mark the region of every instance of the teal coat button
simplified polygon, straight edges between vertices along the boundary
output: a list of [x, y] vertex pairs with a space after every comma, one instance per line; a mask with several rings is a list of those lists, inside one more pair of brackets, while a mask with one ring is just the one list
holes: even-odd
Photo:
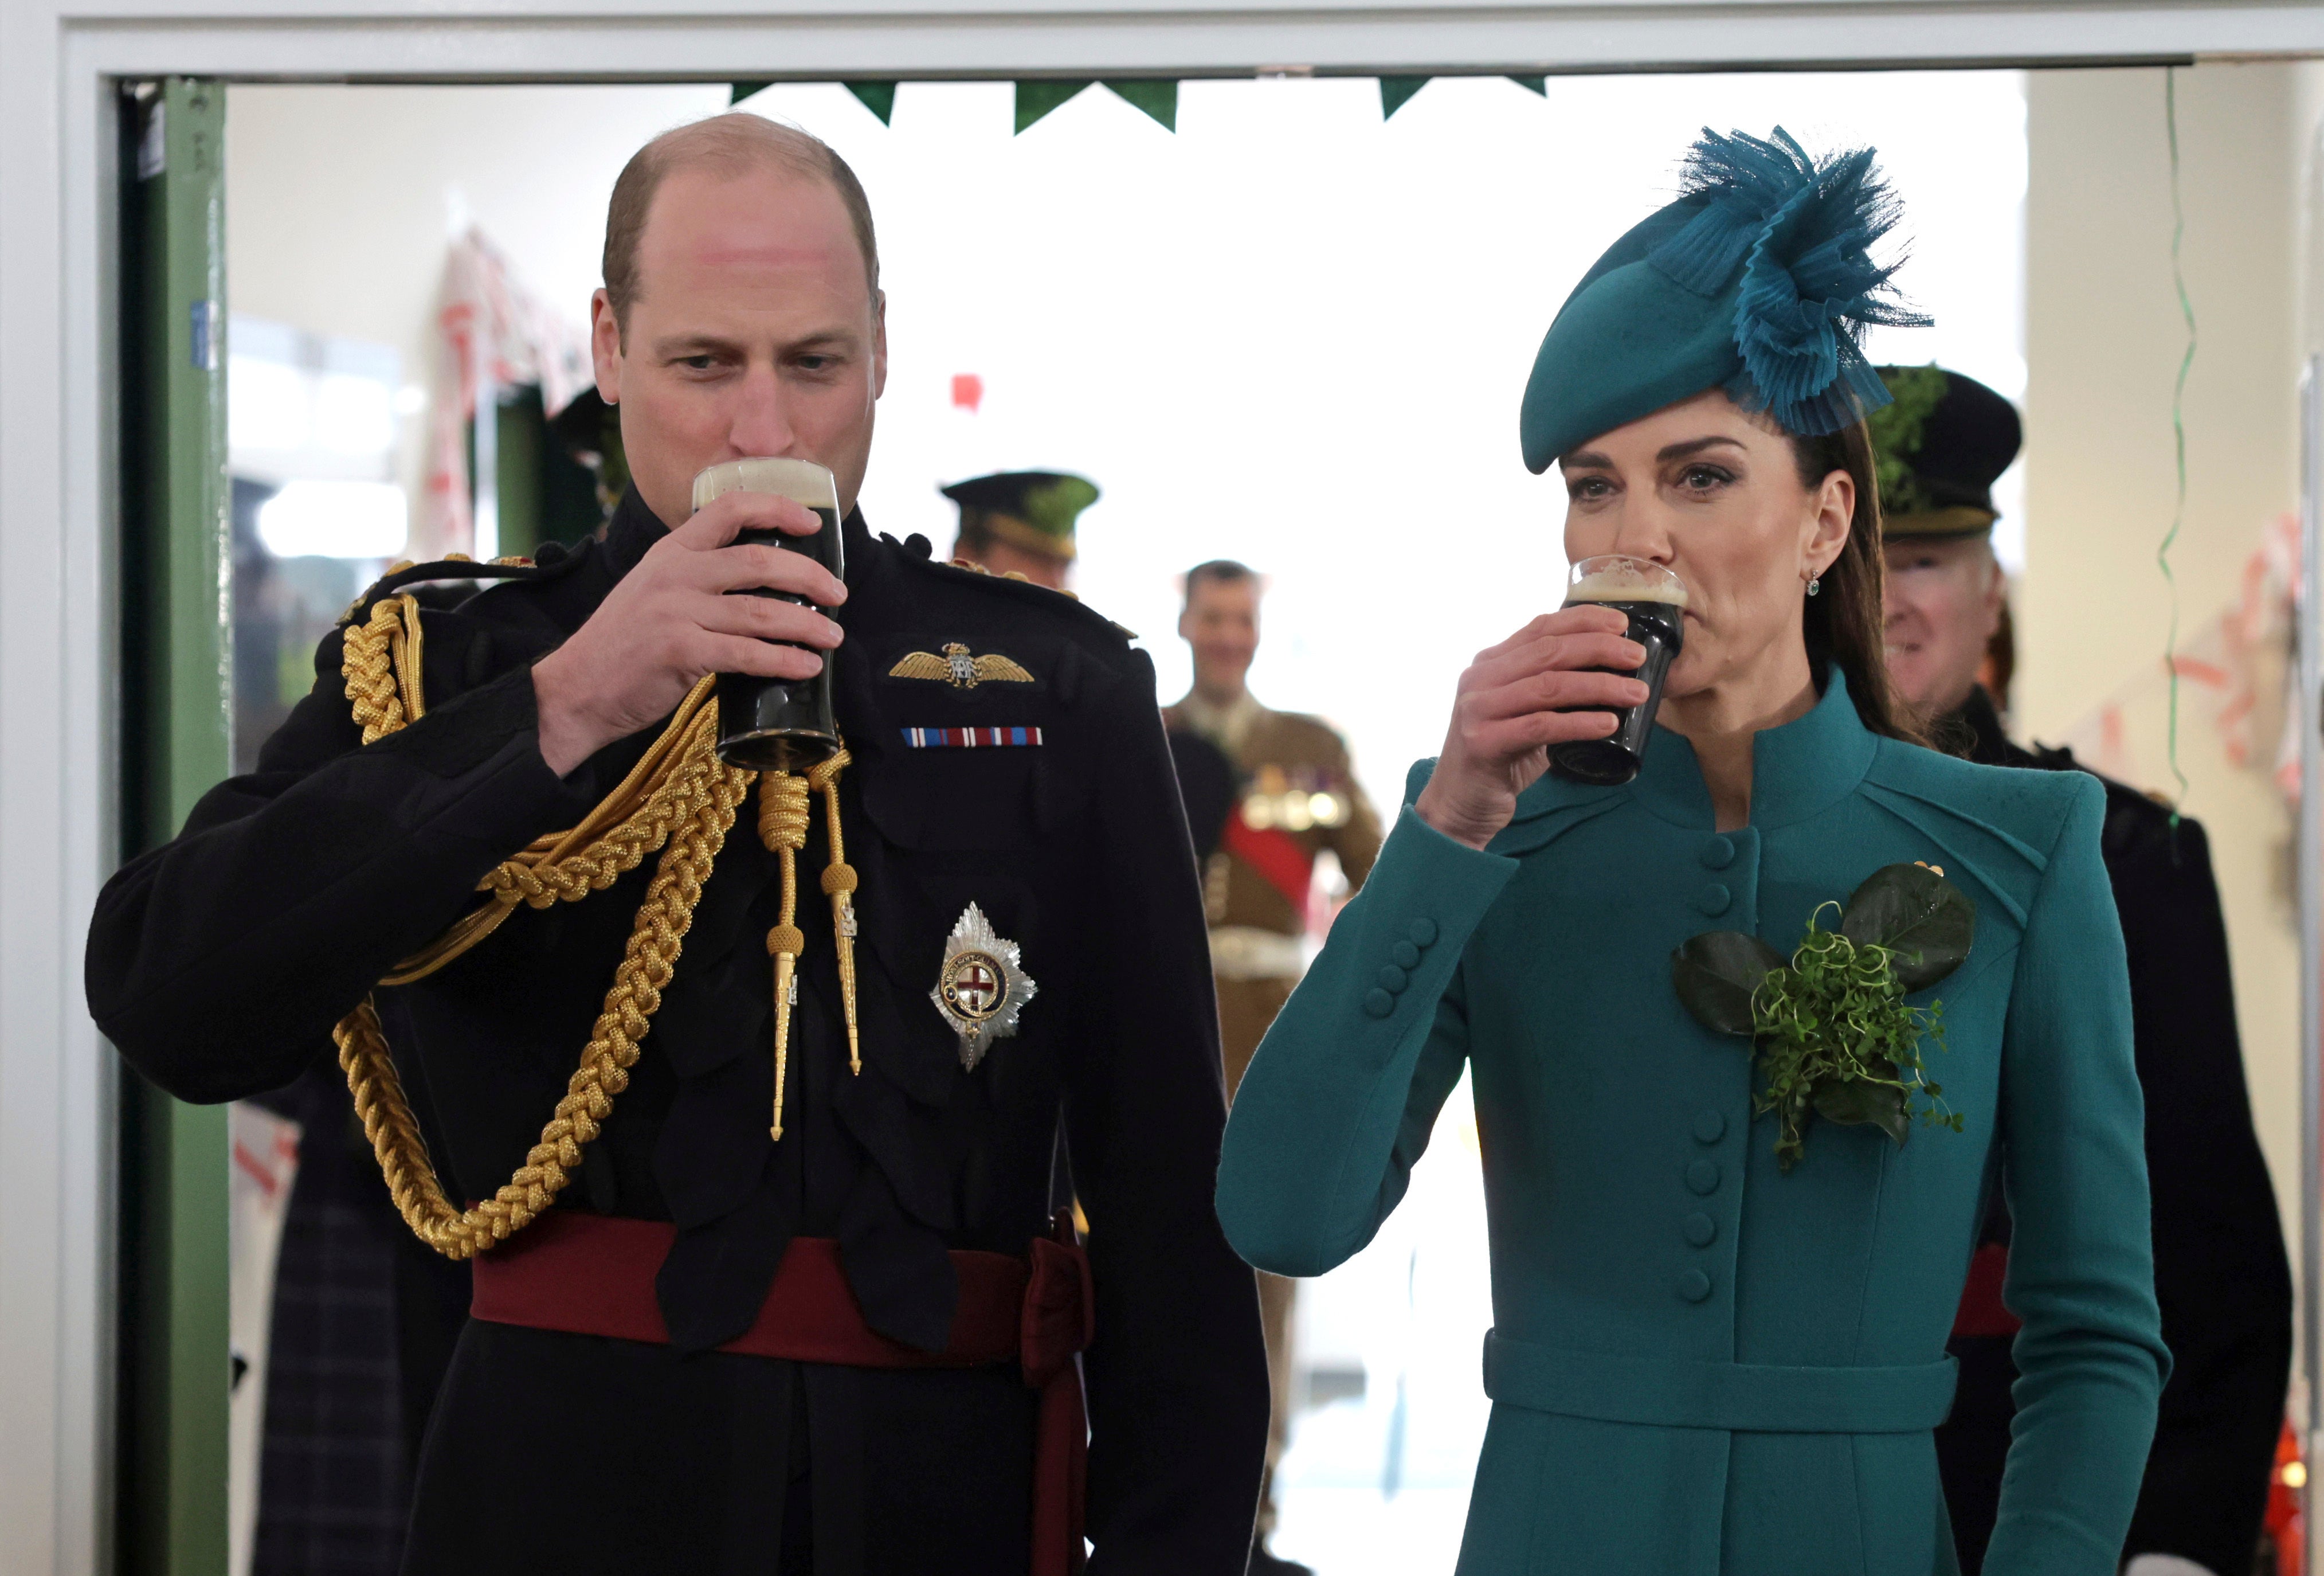
[[1395, 998], [1386, 989], [1375, 987], [1368, 992], [1362, 999], [1362, 1006], [1367, 1015], [1376, 1018], [1385, 1018], [1394, 1011]]
[[1707, 868], [1716, 870], [1726, 868], [1733, 860], [1736, 850], [1732, 839], [1723, 835], [1715, 835], [1702, 845], [1699, 855], [1702, 865]]
[[1379, 987], [1392, 994], [1401, 993], [1409, 983], [1408, 975], [1403, 968], [1391, 964], [1381, 967], [1376, 977]]
[[1721, 1178], [1720, 1167], [1716, 1162], [1707, 1159], [1697, 1159], [1687, 1167], [1685, 1174], [1686, 1186], [1696, 1194], [1706, 1196], [1715, 1191], [1720, 1185]]
[[1421, 954], [1419, 946], [1409, 941], [1397, 942], [1391, 950], [1391, 957], [1395, 964], [1406, 971], [1418, 967]]
[[1438, 928], [1433, 921], [1425, 918], [1413, 922], [1407, 933], [1411, 941], [1416, 945], [1424, 948], [1432, 945], [1439, 934]]
[[1707, 1213], [1696, 1212], [1685, 1217], [1682, 1222], [1682, 1231], [1685, 1240], [1690, 1246], [1700, 1248], [1708, 1247], [1715, 1240], [1717, 1233], [1716, 1222]]
[[1724, 1136], [1727, 1129], [1727, 1120], [1723, 1113], [1715, 1108], [1705, 1108], [1695, 1117], [1692, 1131], [1697, 1140], [1707, 1145], [1718, 1143]]
[[1695, 906], [1707, 916], [1716, 916], [1725, 913], [1731, 904], [1731, 894], [1726, 885], [1713, 882], [1706, 885], [1696, 896]]
[[1678, 1295], [1686, 1302], [1699, 1303], [1707, 1299], [1711, 1292], [1711, 1284], [1708, 1275], [1701, 1269], [1689, 1269], [1682, 1274], [1677, 1284]]

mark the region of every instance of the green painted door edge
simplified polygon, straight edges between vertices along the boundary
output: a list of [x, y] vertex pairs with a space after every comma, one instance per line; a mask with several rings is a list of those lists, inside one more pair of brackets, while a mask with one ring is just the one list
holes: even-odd
[[[216, 81], [174, 79], [122, 97], [123, 468], [121, 548], [124, 857], [170, 837], [201, 794], [231, 771], [230, 518], [226, 444], [223, 139], [226, 90]], [[226, 1108], [179, 1103], [123, 1070], [118, 1546], [122, 1576], [226, 1576], [227, 1411], [230, 1377], [227, 1249], [227, 1146]]]

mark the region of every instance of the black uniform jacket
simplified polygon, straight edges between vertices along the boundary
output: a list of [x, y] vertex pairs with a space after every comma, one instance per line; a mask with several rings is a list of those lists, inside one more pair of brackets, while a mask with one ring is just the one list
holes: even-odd
[[[2174, 1553], [2227, 1576], [2251, 1570], [2284, 1410], [2292, 1340], [2291, 1276], [2273, 1192], [2254, 1131], [2242, 1061], [2221, 908], [2202, 828], [2131, 789], [2109, 780], [2102, 848], [2125, 933], [2131, 978], [2136, 1065], [2144, 1097], [2156, 1291], [2173, 1363], [2125, 1554]], [[1936, 1433], [1941, 1469], [1964, 1571], [1974, 1576], [1992, 1533], [2012, 1413], [2010, 1337], [1956, 1338], [1962, 1372], [1950, 1421]], [[2006, 740], [1990, 700], [1980, 688], [1958, 717], [1956, 744], [1981, 764], [2075, 770], [2070, 751], [2023, 749]], [[1986, 1236], [2006, 1240], [2008, 1219], [1996, 1197]]]
[[[829, 910], [817, 879], [828, 856], [821, 797], [799, 865], [799, 922], [806, 933], [782, 1142], [770, 1139], [771, 969], [763, 937], [776, 920], [779, 872], [747, 801], [715, 861], [631, 1082], [558, 1207], [676, 1222], [679, 1234], [657, 1282], [671, 1348], [471, 1321], [430, 1428], [406, 1570], [425, 1572], [800, 1571], [823, 1573], [1025, 1571], [1034, 1398], [1013, 1370], [881, 1372], [797, 1365], [709, 1350], [748, 1327], [793, 1234], [835, 1237], [868, 1322], [903, 1342], [941, 1348], [957, 1294], [947, 1248], [1022, 1254], [1046, 1222], [1061, 1107], [1097, 1284], [1096, 1337], [1084, 1363], [1092, 1419], [1088, 1525], [1096, 1576], [1240, 1572], [1249, 1547], [1268, 1402], [1252, 1275], [1227, 1247], [1211, 1205], [1224, 1102], [1199, 889], [1146, 657], [1103, 619], [1052, 591], [941, 566], [848, 517], [836, 709], [853, 761], [841, 782], [845, 853], [857, 870], [862, 1075], [849, 1075]], [[602, 535], [554, 571], [424, 616], [425, 716], [365, 747], [344, 697], [337, 632], [318, 651], [318, 686], [264, 749], [258, 772], [213, 789], [174, 841], [122, 869], [100, 896], [86, 961], [92, 1013], [133, 1064], [180, 1098], [215, 1102], [283, 1085], [327, 1051], [329, 1030], [389, 969], [474, 905], [479, 877], [538, 835], [570, 826], [636, 761], [658, 728], [613, 746], [561, 782], [540, 758], [530, 664], [572, 632], [665, 531], [632, 493]], [[379, 997], [389, 1038], [454, 1198], [488, 1197], [525, 1158], [587, 1043], [655, 859], [601, 894], [514, 916], [449, 969]], [[953, 926], [973, 902], [1020, 954], [1038, 993], [972, 1073], [931, 997]], [[967, 686], [890, 676], [900, 658], [954, 642], [1014, 659], [1033, 678]], [[1024, 725], [1042, 729], [1038, 746], [907, 748], [906, 729]]]

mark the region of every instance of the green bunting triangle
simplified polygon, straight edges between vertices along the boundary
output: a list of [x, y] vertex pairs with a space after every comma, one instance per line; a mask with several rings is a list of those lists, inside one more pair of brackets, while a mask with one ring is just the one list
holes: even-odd
[[1090, 79], [1027, 79], [1015, 82], [1015, 131], [1020, 134], [1093, 84]]
[[1508, 79], [1539, 96], [1546, 97], [1545, 75], [1510, 75]]
[[1176, 80], [1107, 80], [1102, 84], [1119, 97], [1147, 114], [1167, 130], [1174, 132], [1179, 85]]
[[1429, 82], [1429, 77], [1383, 76], [1379, 79], [1383, 120], [1389, 118]]
[[844, 85], [885, 125], [890, 124], [898, 84], [892, 80], [885, 81], [850, 81]]
[[775, 84], [773, 79], [736, 81], [730, 84], [730, 108]]

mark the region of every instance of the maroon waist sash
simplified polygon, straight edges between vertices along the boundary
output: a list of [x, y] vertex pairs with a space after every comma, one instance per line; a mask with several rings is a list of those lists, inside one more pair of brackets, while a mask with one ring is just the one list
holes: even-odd
[[[1076, 1356], [1094, 1335], [1093, 1292], [1087, 1258], [1061, 1217], [1055, 1238], [1036, 1238], [1028, 1259], [972, 1250], [950, 1253], [961, 1291], [946, 1348], [934, 1354], [894, 1341], [869, 1328], [842, 1268], [837, 1243], [828, 1238], [794, 1238], [752, 1327], [719, 1350], [798, 1361], [875, 1368], [963, 1368], [1013, 1362], [1040, 1395], [1033, 1477], [1030, 1576], [1069, 1576], [1083, 1566], [1087, 1432]], [[553, 1210], [540, 1216], [520, 1237], [474, 1259], [473, 1317], [493, 1322], [659, 1344], [669, 1340], [656, 1297], [655, 1278], [677, 1233], [666, 1223]]]
[[2022, 1326], [2022, 1322], [2001, 1301], [2007, 1265], [2007, 1245], [1997, 1242], [1981, 1245], [1973, 1255], [1952, 1331], [1954, 1337], [2012, 1337]]

